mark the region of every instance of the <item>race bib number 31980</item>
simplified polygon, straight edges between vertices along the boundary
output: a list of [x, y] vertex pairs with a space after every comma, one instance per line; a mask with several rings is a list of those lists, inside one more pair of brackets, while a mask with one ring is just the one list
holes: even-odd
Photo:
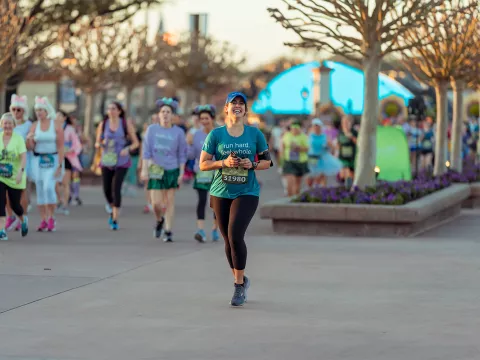
[[225, 168], [223, 169], [222, 170], [222, 179], [224, 183], [231, 184], [246, 184], [248, 181], [248, 169], [240, 168]]

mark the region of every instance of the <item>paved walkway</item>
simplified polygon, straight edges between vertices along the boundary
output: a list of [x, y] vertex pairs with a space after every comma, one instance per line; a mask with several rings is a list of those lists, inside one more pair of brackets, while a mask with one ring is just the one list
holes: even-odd
[[[252, 281], [249, 304], [242, 309], [230, 309], [228, 304], [232, 291], [232, 280], [228, 271], [222, 244], [198, 244], [191, 239], [195, 228], [194, 204], [197, 194], [189, 187], [180, 191], [174, 244], [163, 244], [151, 237], [152, 217], [141, 213], [141, 198], [126, 198], [120, 232], [107, 231], [102, 195], [98, 188], [83, 189], [86, 206], [72, 209], [70, 217], [59, 217], [59, 230], [55, 235], [31, 233], [26, 239], [12, 233], [10, 242], [0, 243], [0, 360], [77, 359], [104, 360], [175, 359], [378, 360], [453, 360], [480, 360], [479, 334], [480, 330], [480, 231], [479, 212], [470, 210], [454, 221], [417, 238], [405, 240], [279, 236], [272, 233], [268, 222], [256, 218], [248, 234], [249, 257], [248, 268]], [[281, 195], [278, 178], [273, 170], [265, 178], [262, 202]], [[32, 214], [32, 228], [39, 219]]]

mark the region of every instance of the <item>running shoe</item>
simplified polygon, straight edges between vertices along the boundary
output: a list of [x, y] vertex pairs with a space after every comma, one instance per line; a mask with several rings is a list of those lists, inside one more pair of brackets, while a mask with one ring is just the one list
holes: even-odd
[[112, 214], [113, 211], [110, 205], [109, 204], [105, 204], [105, 210], [108, 214]]
[[21, 233], [22, 237], [25, 237], [28, 233], [28, 217], [24, 215], [24, 219], [22, 223], [21, 224]]
[[111, 214], [109, 217], [108, 223], [110, 227], [112, 226], [114, 221], [113, 222], [113, 218]]
[[83, 204], [83, 200], [82, 202], [81, 198], [78, 197], [75, 199], [77, 207], [78, 206], [82, 206]]
[[48, 229], [48, 225], [47, 221], [43, 220], [42, 221], [37, 229], [38, 232], [42, 232], [47, 230]]
[[15, 231], [20, 231], [21, 229], [22, 224], [21, 223], [19, 220], [16, 227], [15, 226]]
[[110, 225], [111, 230], [115, 231], [119, 229], [119, 226], [117, 221], [115, 220], [113, 220], [111, 226]]
[[8, 237], [6, 231], [3, 229], [4, 230], [0, 230], [0, 241], [7, 241], [8, 239]]
[[251, 283], [248, 277], [246, 276], [244, 276], [244, 292], [245, 302], [247, 302], [247, 294], [250, 287]]
[[234, 284], [234, 293], [232, 298], [230, 302], [230, 305], [234, 307], [243, 306], [245, 302], [245, 289], [243, 284]]
[[58, 207], [57, 206], [56, 213], [58, 214], [69, 215], [69, 211], [67, 207], [62, 205]]
[[197, 241], [202, 243], [206, 241], [206, 235], [204, 230], [203, 229], [199, 229], [195, 234], [194, 237]]
[[153, 234], [155, 238], [160, 238], [162, 236], [164, 220], [162, 219], [161, 221], [157, 221], [157, 223], [154, 229], [154, 234]]
[[53, 232], [56, 231], [56, 220], [52, 217], [48, 220], [47, 229], [49, 232]]
[[214, 229], [213, 231], [212, 229], [212, 241], [216, 242], [219, 241], [219, 234], [218, 229]]
[[14, 230], [17, 225], [17, 218], [14, 216], [8, 216], [6, 220], [5, 227], [6, 231], [10, 231]]
[[171, 231], [166, 231], [165, 230], [164, 235], [163, 241], [166, 242], [173, 242], [173, 235]]

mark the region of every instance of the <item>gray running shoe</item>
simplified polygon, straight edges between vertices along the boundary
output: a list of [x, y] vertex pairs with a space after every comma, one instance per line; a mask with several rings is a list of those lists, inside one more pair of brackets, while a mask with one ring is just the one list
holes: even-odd
[[156, 238], [160, 238], [162, 234], [163, 230], [163, 227], [164, 221], [162, 218], [162, 221], [157, 221], [157, 224], [155, 225], [154, 232], [154, 237]]
[[248, 277], [246, 276], [244, 276], [244, 292], [245, 302], [247, 302], [247, 295], [249, 288], [251, 284], [251, 283]]
[[163, 241], [166, 242], [173, 242], [173, 235], [171, 231], [166, 231], [165, 230], [164, 235]]
[[243, 284], [234, 284], [234, 293], [232, 298], [230, 302], [230, 305], [234, 307], [243, 306], [245, 302], [245, 289]]

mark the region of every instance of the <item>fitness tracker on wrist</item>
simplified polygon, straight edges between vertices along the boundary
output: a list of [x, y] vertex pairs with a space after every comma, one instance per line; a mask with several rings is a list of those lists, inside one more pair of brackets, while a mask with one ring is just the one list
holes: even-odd
[[252, 163], [252, 165], [254, 170], [256, 170], [258, 166], [259, 163], [255, 161]]

